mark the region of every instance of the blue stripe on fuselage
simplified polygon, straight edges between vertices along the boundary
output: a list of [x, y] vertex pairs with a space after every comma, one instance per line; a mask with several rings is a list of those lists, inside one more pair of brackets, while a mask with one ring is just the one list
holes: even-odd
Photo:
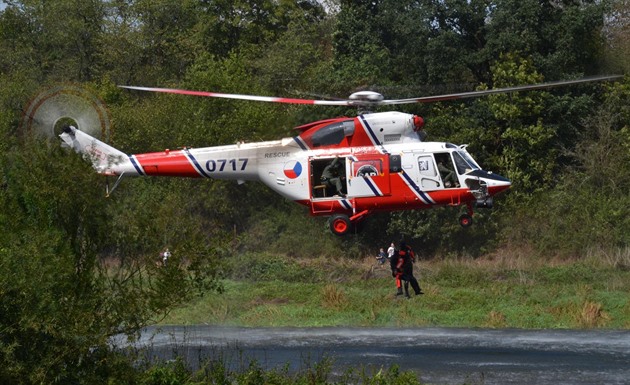
[[360, 118], [363, 123], [364, 127], [365, 127], [368, 134], [371, 138], [374, 144], [377, 146], [381, 145], [381, 144], [377, 137], [370, 126], [367, 121], [363, 115], [361, 115]]
[[299, 137], [293, 137], [294, 141], [299, 145], [302, 150], [307, 151], [308, 149], [306, 145], [304, 144], [303, 140]]
[[370, 188], [374, 194], [376, 196], [380, 196], [382, 195], [379, 190], [375, 185], [373, 180], [372, 179], [368, 177], [364, 177], [363, 179]]
[[199, 174], [208, 178], [211, 178], [211, 176], [205, 172], [203, 168], [198, 162], [194, 156], [192, 155], [188, 149], [184, 149], [184, 153], [189, 160], [197, 170]]
[[420, 188], [403, 169], [402, 174], [403, 176], [408, 185], [410, 185], [414, 191], [424, 203], [429, 204], [435, 204], [435, 203], [432, 198], [425, 193]]
[[130, 161], [138, 173], [138, 174], [143, 176], [146, 175], [143, 170], [141, 166], [138, 163], [134, 155], [130, 155], [129, 158]]

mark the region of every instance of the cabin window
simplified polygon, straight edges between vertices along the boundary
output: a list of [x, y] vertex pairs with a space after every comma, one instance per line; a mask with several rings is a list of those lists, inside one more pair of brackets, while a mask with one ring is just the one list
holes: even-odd
[[433, 159], [431, 156], [419, 156], [418, 159], [418, 167], [421, 175], [429, 177], [434, 177], [437, 175]]

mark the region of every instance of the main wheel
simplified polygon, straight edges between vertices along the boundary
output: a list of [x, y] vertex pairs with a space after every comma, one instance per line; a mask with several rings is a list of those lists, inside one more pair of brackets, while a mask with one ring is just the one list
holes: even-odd
[[336, 235], [341, 236], [345, 235], [350, 232], [351, 228], [352, 228], [352, 224], [348, 216], [343, 214], [337, 214], [329, 217], [329, 226], [331, 231]]
[[459, 218], [459, 222], [462, 227], [468, 227], [472, 225], [473, 223], [473, 217], [468, 214], [462, 214]]

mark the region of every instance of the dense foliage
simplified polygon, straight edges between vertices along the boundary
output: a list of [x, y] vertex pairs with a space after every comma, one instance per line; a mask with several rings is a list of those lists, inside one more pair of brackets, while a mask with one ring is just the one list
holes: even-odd
[[[357, 89], [370, 88], [396, 98], [626, 72], [629, 61], [627, 0], [594, 1], [478, 0], [469, 1], [221, 0], [148, 1], [4, 0], [0, 7], [0, 275], [0, 383], [93, 383], [115, 374], [122, 362], [109, 356], [108, 338], [117, 333], [129, 333], [164, 316], [175, 305], [209, 290], [220, 290], [217, 279], [223, 258], [244, 252], [303, 257], [320, 256], [342, 258], [362, 255], [404, 235], [423, 255], [447, 254], [479, 256], [501, 247], [525, 247], [541, 254], [580, 256], [593, 250], [627, 249], [630, 239], [630, 120], [628, 80], [613, 85], [591, 84], [550, 91], [496, 96], [462, 102], [404, 106], [400, 109], [426, 116], [430, 139], [470, 144], [469, 149], [484, 167], [510, 177], [514, 184], [511, 192], [498, 199], [495, 212], [478, 212], [474, 228], [460, 229], [453, 209], [385, 214], [373, 216], [360, 234], [339, 240], [328, 233], [322, 218], [310, 218], [302, 207], [284, 201], [261, 185], [197, 180], [145, 179], [125, 180], [110, 198], [104, 199], [104, 183], [79, 156], [58, 148], [58, 141], [30, 137], [20, 124], [25, 107], [39, 92], [60, 84], [74, 84], [91, 91], [107, 105], [112, 121], [111, 143], [128, 152], [273, 139], [292, 135], [292, 127], [322, 118], [356, 113], [348, 109], [283, 106], [247, 102], [138, 94], [115, 87], [119, 84], [178, 87], [223, 92], [286, 96], [325, 95], [342, 97]], [[173, 250], [173, 259], [166, 269], [155, 265], [164, 246]]]

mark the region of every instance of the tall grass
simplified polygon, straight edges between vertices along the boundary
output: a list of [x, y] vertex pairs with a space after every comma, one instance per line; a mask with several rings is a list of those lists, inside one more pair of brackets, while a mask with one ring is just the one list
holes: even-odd
[[323, 287], [321, 291], [322, 301], [322, 306], [325, 307], [340, 310], [347, 306], [347, 298], [343, 290], [334, 284], [328, 284]]
[[313, 364], [309, 363], [299, 370], [293, 371], [286, 366], [272, 369], [265, 369], [256, 361], [251, 361], [236, 370], [230, 369], [228, 365], [221, 360], [210, 361], [202, 365], [201, 369], [194, 371], [187, 367], [180, 359], [170, 362], [154, 365], [141, 374], [139, 383], [145, 385], [157, 385], [161, 384], [178, 385], [202, 385], [231, 384], [254, 385], [330, 385], [337, 384], [392, 385], [422, 385], [418, 375], [412, 372], [402, 372], [396, 365], [386, 368], [367, 369], [363, 367], [354, 369], [350, 368], [339, 374], [334, 374], [332, 370], [332, 359], [326, 358]]
[[[574, 260], [533, 258], [527, 259], [525, 255], [506, 255], [499, 253], [480, 259], [471, 258], [418, 261], [415, 271], [425, 294], [408, 300], [395, 295], [394, 281], [387, 265], [377, 265], [372, 256], [357, 260], [320, 258], [287, 260], [281, 256], [265, 256], [277, 260], [264, 262], [274, 268], [259, 277], [248, 274], [246, 278], [235, 276], [224, 281], [224, 294], [205, 297], [173, 312], [164, 322], [174, 324], [205, 324], [252, 326], [375, 326], [379, 327], [414, 326], [548, 328], [630, 328], [630, 269], [624, 268], [622, 252], [612, 260], [593, 251], [592, 257]], [[245, 267], [251, 261], [253, 270], [259, 260], [243, 260], [238, 264]]]

